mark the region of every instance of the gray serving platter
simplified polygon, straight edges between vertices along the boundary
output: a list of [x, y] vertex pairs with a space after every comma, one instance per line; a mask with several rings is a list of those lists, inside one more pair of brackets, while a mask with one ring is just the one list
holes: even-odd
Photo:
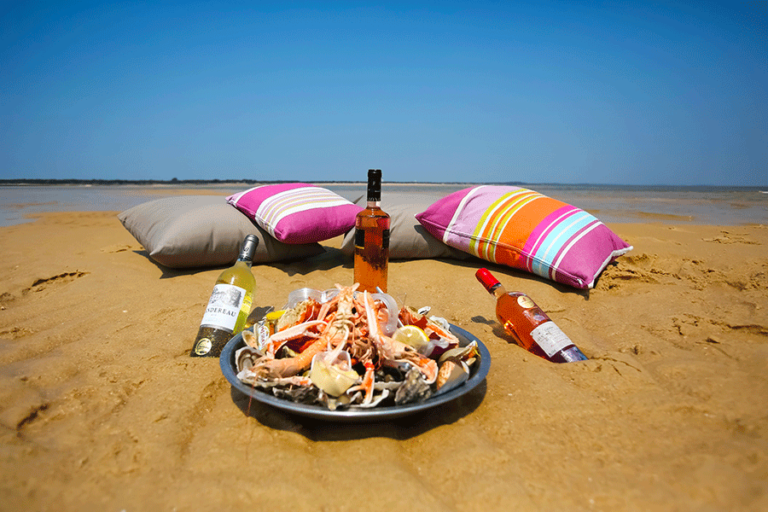
[[479, 361], [475, 363], [471, 369], [470, 378], [462, 385], [450, 391], [432, 397], [423, 402], [411, 404], [376, 407], [367, 409], [353, 408], [332, 411], [320, 405], [310, 405], [298, 403], [276, 397], [271, 394], [240, 381], [237, 377], [235, 358], [236, 351], [245, 345], [241, 334], [236, 335], [225, 346], [220, 356], [220, 365], [224, 376], [234, 388], [257, 401], [290, 413], [322, 420], [344, 422], [385, 421], [424, 411], [451, 401], [470, 392], [485, 379], [490, 369], [491, 360], [490, 353], [482, 342], [473, 335], [451, 323], [450, 330], [459, 340], [462, 347], [473, 341], [477, 343], [479, 354]]

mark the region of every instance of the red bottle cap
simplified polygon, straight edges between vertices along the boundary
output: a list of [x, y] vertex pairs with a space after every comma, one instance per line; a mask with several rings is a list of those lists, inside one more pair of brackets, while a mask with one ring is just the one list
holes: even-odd
[[500, 282], [485, 268], [481, 268], [475, 273], [476, 277], [485, 288], [490, 291], [492, 287], [496, 286]]

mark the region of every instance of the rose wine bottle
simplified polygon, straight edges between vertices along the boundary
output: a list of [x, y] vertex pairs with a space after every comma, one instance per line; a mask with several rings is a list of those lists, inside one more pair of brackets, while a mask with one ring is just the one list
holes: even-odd
[[355, 225], [354, 282], [361, 284], [358, 289], [362, 291], [366, 290], [370, 293], [377, 293], [377, 286], [382, 292], [387, 292], [387, 279], [389, 250], [390, 216], [380, 208], [382, 171], [378, 169], [370, 169], [368, 173], [367, 198], [367, 207], [357, 215]]
[[507, 292], [501, 283], [485, 268], [481, 268], [476, 273], [476, 277], [491, 294], [497, 298], [496, 313], [497, 318], [507, 333], [522, 347], [530, 352], [545, 358], [551, 361], [560, 363], [587, 360], [586, 356], [581, 352], [561, 329], [526, 294], [519, 292]]
[[218, 357], [226, 344], [231, 338], [242, 330], [251, 309], [253, 294], [255, 290], [255, 279], [251, 271], [252, 261], [259, 240], [253, 235], [247, 235], [244, 241], [237, 260], [233, 266], [223, 271], [218, 278], [215, 284], [204, 314], [201, 324], [190, 355], [194, 357], [201, 357], [205, 356]]

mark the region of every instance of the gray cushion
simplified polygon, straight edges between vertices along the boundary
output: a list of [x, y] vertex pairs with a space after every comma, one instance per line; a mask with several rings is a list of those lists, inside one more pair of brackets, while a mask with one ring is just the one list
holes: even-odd
[[174, 268], [222, 266], [232, 264], [236, 259], [245, 235], [254, 234], [260, 241], [253, 259], [254, 264], [309, 257], [325, 252], [319, 244], [286, 244], [278, 241], [229, 204], [224, 196], [199, 196], [174, 196], [146, 202], [124, 211], [117, 216], [125, 227], [148, 252], [151, 258], [164, 266]]
[[[416, 220], [415, 215], [424, 211], [433, 203], [442, 198], [444, 194], [424, 193], [416, 193], [382, 192], [381, 208], [390, 215], [390, 240], [389, 255], [390, 259], [452, 258], [466, 260], [473, 256], [449, 246], [434, 237]], [[354, 228], [346, 233], [342, 243], [341, 251], [346, 255], [350, 256], [354, 254]], [[361, 206], [366, 207], [366, 197], [363, 196], [355, 202]]]

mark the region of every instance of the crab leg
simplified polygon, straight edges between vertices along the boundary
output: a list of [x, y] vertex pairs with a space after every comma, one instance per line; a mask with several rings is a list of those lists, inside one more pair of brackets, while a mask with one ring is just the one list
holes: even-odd
[[295, 375], [310, 366], [313, 357], [324, 349], [327, 342], [324, 339], [320, 338], [295, 357], [279, 359], [271, 359], [261, 364], [259, 369], [265, 371], [269, 377], [289, 377]]
[[366, 290], [364, 293], [364, 300], [368, 325], [369, 336], [379, 352], [380, 358], [385, 359], [391, 359], [392, 353], [392, 348], [390, 343], [388, 343], [389, 338], [381, 334], [377, 321], [377, 317], [369, 295]]
[[282, 330], [271, 335], [268, 340], [269, 352], [273, 355], [286, 342], [300, 337], [306, 335], [306, 331], [311, 328], [320, 325], [327, 326], [327, 323], [321, 320], [316, 320], [307, 322]]
[[372, 362], [366, 360], [365, 365], [366, 371], [363, 379], [362, 386], [365, 391], [365, 396], [362, 404], [370, 404], [373, 399], [374, 383], [375, 379], [374, 366]]

